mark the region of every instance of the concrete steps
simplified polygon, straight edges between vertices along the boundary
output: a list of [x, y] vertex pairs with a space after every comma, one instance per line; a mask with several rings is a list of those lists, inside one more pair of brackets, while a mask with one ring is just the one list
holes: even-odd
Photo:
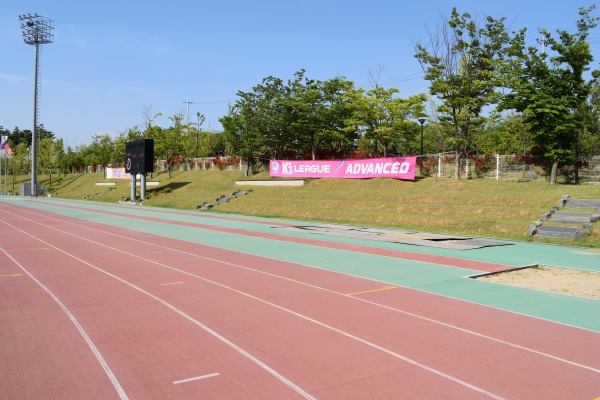
[[[532, 223], [529, 227], [528, 233], [530, 236], [560, 238], [577, 239], [589, 236], [594, 223], [600, 220], [600, 199], [572, 199], [569, 195], [565, 195], [558, 201], [558, 207], [552, 207], [550, 211], [540, 216], [540, 220]], [[576, 209], [588, 209], [585, 211], [558, 211], [563, 208]], [[545, 223], [551, 223], [554, 225], [542, 225]], [[595, 212], [590, 212], [589, 209], [595, 209]], [[563, 224], [566, 226], [556, 225], [558, 224]]]
[[542, 237], [549, 237], [562, 238], [577, 239], [589, 236], [590, 232], [588, 230], [581, 228], [564, 227], [552, 226], [539, 226], [537, 232], [535, 236]]
[[600, 199], [573, 199], [569, 198], [565, 203], [565, 207], [576, 208], [593, 208], [597, 209], [600, 208]]
[[197, 205], [196, 209], [202, 209], [207, 210], [217, 205], [227, 203], [232, 200], [238, 198], [245, 196], [252, 192], [251, 188], [250, 190], [245, 191], [239, 190], [234, 191], [229, 197], [224, 195], [220, 195], [219, 197], [215, 199], [213, 203], [204, 202], [201, 204]]

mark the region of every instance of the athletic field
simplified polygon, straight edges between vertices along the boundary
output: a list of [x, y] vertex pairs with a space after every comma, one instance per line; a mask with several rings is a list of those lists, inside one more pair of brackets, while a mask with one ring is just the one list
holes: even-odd
[[313, 223], [48, 198], [0, 197], [0, 399], [530, 399], [600, 399], [600, 300], [494, 284], [473, 279], [478, 275], [537, 264], [600, 271], [600, 252], [596, 250], [474, 238], [466, 248], [460, 238], [434, 238], [410, 232], [378, 232], [366, 227], [343, 227]]

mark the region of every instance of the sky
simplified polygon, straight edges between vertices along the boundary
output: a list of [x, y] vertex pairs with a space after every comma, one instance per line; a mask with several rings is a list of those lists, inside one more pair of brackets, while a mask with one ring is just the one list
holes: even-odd
[[[227, 114], [229, 104], [235, 103], [237, 91], [250, 91], [267, 76], [289, 80], [297, 70], [305, 69], [308, 79], [323, 80], [343, 76], [368, 90], [371, 75], [377, 74], [382, 86], [399, 88], [401, 97], [428, 92], [428, 83], [414, 54], [414, 43], [427, 40], [427, 27], [434, 29], [442, 16], [448, 16], [453, 6], [479, 20], [489, 15], [495, 18], [505, 17], [511, 31], [527, 27], [529, 41], [536, 45], [538, 28], [543, 27], [552, 32], [559, 28], [575, 33], [579, 7], [593, 4], [561, 0], [548, 1], [534, 0], [458, 0], [451, 2], [440, 0], [278, 0], [173, 0], [169, 1], [113, 0], [94, 1], [68, 0], [3, 0], [0, 5], [0, 125], [7, 129], [32, 129], [35, 47], [24, 43], [19, 24], [19, 14], [36, 13], [54, 21], [54, 43], [42, 45], [39, 122], [70, 146], [90, 143], [94, 135], [109, 134], [114, 137], [144, 123], [144, 113], [161, 114], [153, 123], [167, 128], [170, 124], [169, 116], [180, 114], [196, 123], [198, 111], [207, 118], [201, 128], [216, 131], [222, 129], [218, 119]], [[589, 34], [596, 67], [600, 58], [600, 27]]]

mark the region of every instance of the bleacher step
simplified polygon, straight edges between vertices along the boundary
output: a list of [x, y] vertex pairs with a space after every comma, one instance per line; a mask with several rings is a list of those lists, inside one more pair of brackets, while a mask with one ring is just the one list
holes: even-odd
[[543, 237], [565, 238], [572, 239], [577, 239], [589, 236], [589, 231], [585, 229], [581, 228], [562, 227], [550, 226], [540, 226], [537, 230], [536, 236]]

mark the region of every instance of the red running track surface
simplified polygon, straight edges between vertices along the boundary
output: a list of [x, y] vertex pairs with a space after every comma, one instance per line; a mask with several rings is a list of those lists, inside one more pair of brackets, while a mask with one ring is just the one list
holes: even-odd
[[301, 265], [102, 225], [3, 203], [0, 224], [0, 374], [2, 381], [0, 399], [271, 399], [315, 398], [320, 399], [467, 399], [490, 398], [523, 399], [594, 399], [600, 396], [600, 334], [593, 332], [404, 288], [381, 290], [377, 282]]

